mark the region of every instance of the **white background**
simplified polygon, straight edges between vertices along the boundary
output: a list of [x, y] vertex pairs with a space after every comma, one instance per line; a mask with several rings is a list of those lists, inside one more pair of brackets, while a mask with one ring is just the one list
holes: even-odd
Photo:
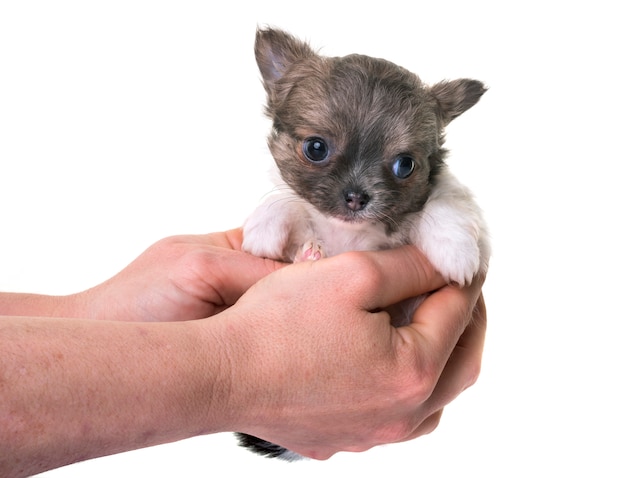
[[238, 226], [270, 186], [265, 174], [272, 163], [264, 144], [269, 122], [262, 115], [263, 92], [252, 51], [256, 25], [272, 24], [287, 29], [332, 56], [357, 52], [386, 58], [417, 72], [427, 83], [446, 78], [475, 77], [491, 87], [479, 104], [448, 127], [451, 168], [475, 191], [491, 225], [495, 253], [485, 291], [490, 319], [482, 374], [477, 384], [448, 407], [437, 432], [409, 443], [378, 448], [362, 454], [340, 454], [326, 462], [283, 463], [262, 459], [236, 447], [231, 434], [204, 437], [85, 462], [47, 473], [46, 477], [356, 476], [394, 473], [423, 477], [480, 476], [626, 476], [624, 457], [625, 356], [622, 335], [625, 256], [624, 131], [625, 93], [623, 16], [616, 1], [466, 2], [433, 1], [317, 2], [272, 1], [242, 2], [128, 1], [0, 2], [0, 290], [63, 294], [85, 289], [112, 276], [156, 240], [169, 235], [215, 231]]

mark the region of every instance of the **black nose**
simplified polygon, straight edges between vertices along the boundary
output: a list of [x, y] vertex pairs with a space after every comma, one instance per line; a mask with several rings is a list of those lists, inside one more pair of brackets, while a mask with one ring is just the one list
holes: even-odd
[[357, 191], [346, 191], [344, 194], [346, 204], [350, 209], [354, 211], [358, 211], [364, 209], [368, 203], [370, 199], [369, 195], [363, 192]]

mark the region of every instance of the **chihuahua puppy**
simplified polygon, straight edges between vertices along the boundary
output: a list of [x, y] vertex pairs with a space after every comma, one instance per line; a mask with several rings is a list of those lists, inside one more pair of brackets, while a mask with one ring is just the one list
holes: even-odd
[[[268, 28], [257, 30], [255, 52], [267, 97], [266, 113], [273, 122], [268, 144], [278, 170], [277, 186], [244, 223], [243, 250], [258, 256], [292, 262], [316, 260], [348, 251], [385, 249], [411, 243], [419, 247], [445, 279], [462, 287], [469, 284], [477, 274], [486, 272], [490, 251], [485, 220], [470, 191], [453, 176], [445, 165], [444, 128], [451, 121], [476, 104], [486, 90], [481, 82], [470, 79], [445, 81], [429, 86], [422, 83], [418, 76], [388, 61], [355, 54], [342, 57], [326, 57], [318, 54], [307, 44], [280, 30]], [[291, 460], [299, 456], [279, 446], [249, 435], [238, 434], [241, 444], [263, 455]], [[421, 299], [417, 298], [400, 309], [404, 311], [392, 320], [396, 327], [408, 323]]]

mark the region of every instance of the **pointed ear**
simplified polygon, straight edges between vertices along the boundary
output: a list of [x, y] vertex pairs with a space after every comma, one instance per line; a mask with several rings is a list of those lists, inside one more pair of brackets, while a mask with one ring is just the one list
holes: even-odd
[[268, 28], [266, 29], [257, 29], [255, 47], [255, 52], [256, 60], [262, 76], [264, 85], [268, 93], [273, 92], [275, 84], [296, 61], [309, 57], [315, 56], [315, 52], [305, 43], [285, 32], [277, 29]]
[[476, 104], [483, 94], [487, 89], [482, 82], [471, 79], [459, 79], [457, 80], [440, 82], [432, 86], [430, 90], [432, 95], [436, 98], [439, 106], [440, 115], [445, 125]]

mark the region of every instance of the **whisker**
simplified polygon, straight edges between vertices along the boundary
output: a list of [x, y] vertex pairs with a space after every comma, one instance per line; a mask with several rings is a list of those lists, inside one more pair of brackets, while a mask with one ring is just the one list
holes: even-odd
[[[287, 203], [294, 203], [307, 204], [307, 201], [294, 194], [280, 195], [280, 194], [273, 198], [273, 202], [269, 203], [270, 208], [276, 206]], [[266, 199], [274, 193], [280, 193], [282, 190], [287, 191], [291, 191], [291, 187], [284, 185], [279, 185], [274, 188], [263, 195], [262, 199]]]
[[388, 214], [381, 211], [374, 211], [374, 219], [384, 224], [392, 225], [393, 227], [397, 229], [400, 225], [394, 217]]

